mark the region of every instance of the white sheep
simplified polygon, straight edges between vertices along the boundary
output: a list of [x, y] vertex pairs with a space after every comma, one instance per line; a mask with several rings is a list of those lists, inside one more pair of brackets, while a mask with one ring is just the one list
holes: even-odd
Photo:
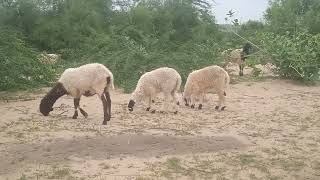
[[228, 87], [230, 80], [228, 73], [222, 68], [218, 66], [213, 65], [191, 72], [188, 77], [185, 86], [183, 94], [184, 101], [186, 106], [190, 106], [188, 105], [191, 104], [191, 108], [195, 108], [195, 102], [199, 99], [199, 105], [198, 109], [202, 109], [202, 105], [204, 97], [208, 93], [214, 93], [218, 95], [219, 99], [218, 106], [214, 107], [217, 111], [221, 106], [221, 110], [224, 110], [226, 106], [225, 105], [226, 88]]
[[69, 68], [65, 70], [56, 84], [47, 94], [41, 101], [40, 106], [40, 112], [46, 116], [53, 110], [53, 106], [57, 99], [66, 94], [71, 95], [74, 99], [74, 105], [75, 111], [73, 117], [75, 120], [78, 116], [78, 108], [83, 116], [87, 117], [88, 115], [83, 109], [79, 107], [80, 101], [81, 96], [83, 95], [88, 97], [93, 95], [98, 94], [102, 101], [104, 110], [104, 118], [103, 125], [107, 124], [111, 117], [111, 101], [109, 91], [110, 88], [114, 89], [114, 85], [113, 82], [114, 80], [112, 72], [102, 64], [95, 63], [83, 65], [77, 68]]
[[223, 68], [226, 68], [229, 63], [233, 63], [238, 65], [240, 70], [239, 73], [240, 76], [243, 76], [243, 71], [245, 63], [245, 60], [249, 54], [252, 48], [252, 46], [248, 43], [246, 43], [243, 47], [242, 49], [228, 49], [222, 52], [222, 55], [224, 59], [224, 63]]
[[41, 55], [40, 53], [39, 61], [44, 64], [47, 64], [52, 65], [58, 62], [61, 58], [61, 54], [46, 54], [42, 53]]
[[[141, 76], [134, 91], [131, 96], [128, 106], [129, 111], [133, 111], [134, 104], [140, 102], [146, 99], [148, 102], [148, 106], [146, 110], [148, 111], [151, 109], [151, 105], [153, 100], [159, 93], [163, 93], [165, 102], [163, 105], [162, 110], [166, 111], [168, 106], [168, 102], [170, 99], [174, 101], [174, 113], [176, 114], [178, 111], [176, 105], [179, 105], [178, 97], [177, 93], [180, 89], [181, 83], [181, 77], [178, 72], [174, 69], [166, 67], [162, 67], [146, 73]], [[155, 113], [155, 110], [151, 110], [152, 113]]]

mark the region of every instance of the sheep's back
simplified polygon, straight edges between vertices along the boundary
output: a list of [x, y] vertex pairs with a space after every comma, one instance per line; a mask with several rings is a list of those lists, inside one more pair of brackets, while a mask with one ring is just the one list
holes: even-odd
[[224, 88], [225, 82], [228, 75], [224, 69], [218, 66], [209, 66], [199, 70], [193, 71], [193, 72], [189, 74], [186, 84], [186, 88], [190, 88], [190, 89], [203, 91], [205, 92], [212, 89], [219, 88]]
[[159, 68], [152, 71], [148, 72], [141, 76], [141, 77], [138, 83], [138, 86], [145, 86], [145, 88], [150, 87], [152, 87], [160, 91], [172, 90], [175, 88], [176, 88], [177, 81], [180, 77], [181, 80], [181, 78], [178, 72], [175, 70], [171, 68], [163, 67], [164, 68]]
[[229, 49], [228, 51], [223, 53], [224, 55], [225, 61], [236, 63], [239, 63], [241, 61], [241, 57], [243, 52], [242, 49], [237, 49], [231, 50]]
[[66, 69], [62, 75], [61, 76], [59, 80], [64, 86], [67, 91], [72, 95], [75, 94], [74, 90], [86, 91], [84, 90], [89, 90], [95, 87], [105, 87], [107, 83], [106, 81], [107, 77], [112, 76], [111, 72], [104, 66], [100, 64], [86, 64], [88, 65], [84, 65], [77, 68], [72, 68]]

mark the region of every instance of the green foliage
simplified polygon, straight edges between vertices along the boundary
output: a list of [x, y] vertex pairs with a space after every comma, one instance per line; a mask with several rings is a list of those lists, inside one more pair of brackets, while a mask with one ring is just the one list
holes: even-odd
[[1, 27], [0, 30], [0, 90], [19, 89], [24, 89], [46, 84], [52, 80], [54, 76], [54, 70], [49, 66], [41, 64], [37, 58], [38, 52], [26, 46], [26, 44], [22, 35], [14, 31], [13, 29]]
[[[266, 22], [250, 21], [241, 25], [234, 15], [232, 11], [229, 12], [232, 19], [233, 25], [223, 27], [216, 24], [211, 5], [213, 0], [160, 0], [54, 0], [0, 0], [0, 61], [1, 69], [0, 90], [21, 89], [47, 84], [68, 67], [74, 67], [92, 62], [99, 62], [104, 64], [114, 73], [116, 86], [124, 88], [127, 93], [134, 88], [141, 74], [158, 67], [167, 66], [177, 69], [184, 81], [190, 71], [214, 64], [220, 64], [222, 60], [221, 52], [228, 48], [240, 48], [246, 42], [225, 27], [229, 27], [243, 37], [266, 49], [263, 55], [250, 57], [252, 67], [257, 63], [261, 63], [266, 61], [268, 54], [272, 54], [272, 59], [279, 68], [279, 72], [282, 77], [309, 81], [317, 79], [319, 55], [316, 50], [319, 46], [319, 30], [320, 4], [318, 0], [272, 0], [265, 16]], [[54, 67], [40, 64], [36, 57], [40, 51], [62, 54], [63, 61]]]
[[320, 34], [316, 35], [312, 35], [307, 33], [302, 32], [294, 36], [286, 35], [276, 35], [272, 33], [268, 33], [263, 36], [262, 42], [265, 48], [272, 57], [272, 59], [275, 64], [279, 69], [279, 75], [286, 78], [305, 81], [312, 81], [319, 80], [320, 60], [320, 54], [319, 50], [320, 46]]
[[276, 33], [285, 34], [288, 32], [292, 33], [301, 31], [306, 29], [310, 33], [315, 34], [320, 33], [320, 0], [272, 0], [269, 7], [266, 12], [265, 17], [269, 30]]

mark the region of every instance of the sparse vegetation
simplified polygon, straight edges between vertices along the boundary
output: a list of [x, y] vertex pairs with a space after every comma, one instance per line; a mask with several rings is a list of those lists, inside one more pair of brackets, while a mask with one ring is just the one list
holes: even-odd
[[66, 168], [53, 168], [52, 174], [47, 178], [52, 179], [66, 179], [71, 180], [70, 175], [70, 169]]
[[[319, 135], [320, 123], [319, 87], [304, 85], [320, 83], [320, 0], [271, 0], [262, 21], [241, 22], [233, 17], [229, 17], [232, 24], [224, 25], [216, 24], [212, 0], [38, 0], [0, 0], [0, 92], [0, 110], [0, 179], [64, 179], [68, 180], [85, 179], [135, 179], [139, 180], [160, 179], [266, 179], [274, 180], [287, 179], [320, 179], [320, 139]], [[88, 119], [72, 120], [69, 115], [75, 111], [69, 97], [61, 98], [61, 106], [55, 107], [52, 116], [43, 117], [38, 113], [39, 97], [47, 91], [40, 88], [51, 85], [64, 69], [92, 62], [104, 63], [114, 73], [116, 86], [129, 93], [133, 89], [142, 73], [161, 66], [169, 66], [176, 69], [181, 75], [184, 83], [189, 72], [209, 65], [222, 63], [221, 51], [230, 48], [240, 48], [247, 40], [254, 43], [254, 50], [246, 60], [246, 66], [252, 68], [252, 72], [244, 77], [232, 76], [227, 112], [214, 112], [214, 96], [208, 95], [207, 105], [201, 110], [192, 110], [182, 107], [177, 115], [156, 113], [152, 114], [141, 110], [131, 113], [126, 112], [128, 95], [118, 91], [114, 92], [112, 107], [114, 111], [110, 125], [102, 127], [97, 117], [101, 112], [96, 107], [102, 105], [88, 99], [82, 104], [92, 111]], [[201, 146], [202, 141], [207, 141], [206, 137], [214, 137], [227, 134], [242, 143], [229, 150], [224, 148], [237, 143], [231, 143], [229, 138], [218, 140], [222, 145], [211, 149]], [[38, 59], [40, 53], [55, 53], [63, 55], [61, 61], [54, 65], [44, 65]], [[271, 63], [275, 65], [275, 76], [265, 77], [257, 65]], [[180, 148], [174, 139], [182, 137], [187, 139], [191, 136], [206, 136], [201, 140], [181, 142], [187, 148]], [[139, 138], [133, 136], [111, 143], [105, 143], [109, 136], [117, 137], [125, 134], [135, 134]], [[138, 139], [145, 135], [165, 137], [160, 141], [164, 145], [156, 149], [160, 143], [153, 138], [147, 139]], [[147, 148], [135, 147], [135, 143], [142, 143]], [[155, 107], [162, 106], [161, 102], [156, 99]], [[279, 77], [295, 81], [282, 81]], [[27, 89], [21, 93], [16, 91]]]
[[[0, 90], [24, 89], [42, 85], [47, 85], [51, 82], [67, 67], [72, 67], [91, 62], [98, 62], [107, 65], [115, 75], [116, 85], [128, 91], [132, 90], [141, 74], [152, 69], [162, 66], [168, 66], [178, 69], [184, 81], [191, 70], [222, 62], [221, 53], [224, 49], [240, 47], [245, 41], [234, 34], [223, 26], [216, 24], [211, 1], [187, 0], [183, 1], [165, 0], [160, 2], [155, 0], [137, 1], [125, 0], [121, 1], [101, 0], [86, 1], [82, 0], [66, 0], [51, 1], [29, 0], [0, 0], [0, 70], [1, 74], [0, 85]], [[262, 49], [250, 57], [257, 63], [274, 62], [279, 68], [279, 73], [281, 77], [306, 81], [319, 81], [319, 72], [320, 56], [318, 51], [319, 47], [319, 28], [317, 24], [320, 10], [320, 3], [316, 0], [305, 0], [301, 2], [296, 0], [275, 0], [270, 2], [270, 6], [266, 12], [265, 22], [252, 21], [242, 24], [233, 19], [234, 25], [227, 26], [243, 37], [255, 43]], [[62, 60], [59, 64], [54, 66], [41, 64], [37, 58], [40, 52], [57, 53], [62, 54]]]

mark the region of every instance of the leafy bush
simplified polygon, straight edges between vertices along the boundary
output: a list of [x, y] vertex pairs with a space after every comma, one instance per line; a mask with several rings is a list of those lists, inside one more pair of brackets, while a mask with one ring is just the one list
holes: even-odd
[[312, 35], [304, 32], [301, 32], [295, 35], [278, 35], [270, 33], [267, 33], [262, 36], [262, 43], [264, 47], [268, 52], [271, 56], [274, 63], [279, 69], [278, 73], [281, 77], [292, 79], [304, 81], [312, 81], [319, 80], [320, 58], [320, 51], [319, 53], [320, 45], [320, 34], [316, 35]]
[[41, 85], [48, 84], [54, 77], [54, 71], [51, 67], [47, 65], [41, 64], [37, 58], [38, 52], [26, 46], [24, 39], [22, 35], [9, 28], [1, 27], [0, 30], [0, 90], [19, 89], [24, 89], [34, 87]]

